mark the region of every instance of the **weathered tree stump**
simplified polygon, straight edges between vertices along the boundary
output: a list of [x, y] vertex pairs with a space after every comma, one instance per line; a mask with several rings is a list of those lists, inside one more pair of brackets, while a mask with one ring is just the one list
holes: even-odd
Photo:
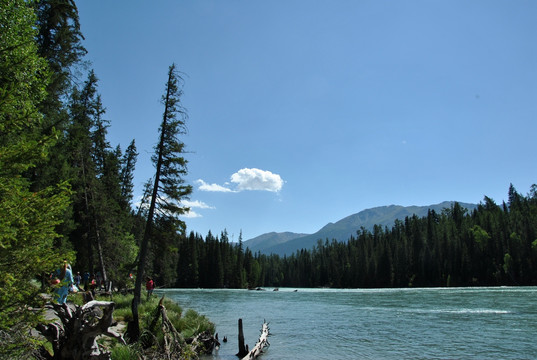
[[245, 360], [254, 359], [260, 356], [263, 352], [263, 350], [270, 346], [268, 341], [268, 337], [270, 334], [268, 324], [265, 320], [263, 323], [259, 339], [254, 347], [251, 351], [248, 351], [248, 347], [244, 345], [244, 338], [242, 326], [242, 319], [239, 319], [239, 351], [236, 355], [242, 359], [240, 360]]
[[72, 308], [68, 305], [50, 304], [46, 307], [54, 312], [54, 317], [58, 318], [60, 322], [52, 322], [48, 324], [40, 324], [35, 328], [52, 344], [54, 355], [50, 358], [57, 359], [72, 359], [76, 360], [97, 359], [110, 359], [110, 353], [103, 351], [99, 346], [96, 340], [99, 335], [104, 335], [116, 338], [125, 345], [125, 342], [122, 336], [109, 328], [113, 322], [113, 312], [115, 305], [113, 302], [91, 301], [84, 305]]
[[243, 358], [244, 356], [248, 354], [248, 350], [246, 346], [245, 345], [242, 319], [238, 318], [238, 342], [239, 350], [237, 354], [235, 355], [239, 357], [239, 358]]

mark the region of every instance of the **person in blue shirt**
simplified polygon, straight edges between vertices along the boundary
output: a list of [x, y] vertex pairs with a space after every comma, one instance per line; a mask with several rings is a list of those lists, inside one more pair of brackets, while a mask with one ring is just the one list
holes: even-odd
[[57, 280], [54, 281], [54, 284], [56, 287], [54, 291], [54, 298], [58, 304], [66, 304], [67, 296], [71, 287], [73, 283], [73, 277], [71, 267], [66, 260], [64, 261], [63, 268], [56, 270]]

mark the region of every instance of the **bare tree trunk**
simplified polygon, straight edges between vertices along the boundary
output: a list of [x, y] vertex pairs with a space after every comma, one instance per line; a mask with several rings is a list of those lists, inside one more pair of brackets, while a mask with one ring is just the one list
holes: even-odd
[[[104, 260], [101, 242], [100, 231], [99, 231], [97, 219], [95, 219], [96, 244], [99, 261], [99, 265], [102, 277], [102, 279], [106, 288], [108, 283], [108, 279], [104, 262]], [[98, 284], [99, 289], [101, 285], [102, 284]]]
[[[84, 204], [86, 209], [86, 213], [89, 214], [90, 212], [89, 198], [87, 188], [87, 184], [85, 164], [83, 156], [81, 156], [82, 168], [82, 172], [84, 188]], [[94, 272], [93, 245], [93, 242], [89, 233], [85, 233], [86, 240], [88, 248], [88, 254], [89, 270], [92, 275]]]

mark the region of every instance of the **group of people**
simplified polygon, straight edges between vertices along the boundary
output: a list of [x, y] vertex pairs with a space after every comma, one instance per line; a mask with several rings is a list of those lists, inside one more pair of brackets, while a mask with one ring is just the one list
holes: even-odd
[[104, 286], [104, 282], [99, 272], [96, 274], [90, 276], [89, 272], [86, 271], [82, 277], [78, 271], [75, 277], [75, 285], [80, 289], [82, 284], [85, 291], [90, 291], [90, 289], [93, 293], [96, 289], [100, 289]]
[[[82, 277], [78, 271], [74, 277], [71, 266], [65, 259], [62, 267], [56, 270], [51, 276], [50, 285], [54, 287], [54, 299], [59, 304], [66, 304], [67, 296], [70, 292], [76, 293], [82, 288], [80, 284], [83, 284], [83, 288], [86, 292], [91, 291], [94, 299], [95, 295], [95, 290], [101, 288], [103, 284], [103, 281], [100, 274], [90, 276], [89, 272], [86, 271]], [[152, 295], [155, 288], [155, 282], [151, 277], [147, 277], [146, 282], [147, 298], [149, 299]]]

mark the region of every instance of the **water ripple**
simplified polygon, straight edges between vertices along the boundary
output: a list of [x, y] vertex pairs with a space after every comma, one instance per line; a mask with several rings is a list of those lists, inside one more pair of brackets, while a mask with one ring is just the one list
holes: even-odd
[[255, 292], [239, 290], [169, 290], [161, 291], [185, 307], [190, 307], [208, 316], [216, 325], [221, 336], [226, 335], [230, 341], [208, 359], [233, 359], [237, 349], [237, 318], [243, 318], [245, 341], [252, 346], [257, 339], [262, 321], [266, 318], [271, 324], [271, 346], [262, 360], [289, 359], [459, 359], [463, 358], [482, 359], [531, 359], [536, 357], [537, 347], [535, 343], [537, 304], [537, 287], [528, 288], [412, 289], [347, 290], [321, 289], [308, 289]]

